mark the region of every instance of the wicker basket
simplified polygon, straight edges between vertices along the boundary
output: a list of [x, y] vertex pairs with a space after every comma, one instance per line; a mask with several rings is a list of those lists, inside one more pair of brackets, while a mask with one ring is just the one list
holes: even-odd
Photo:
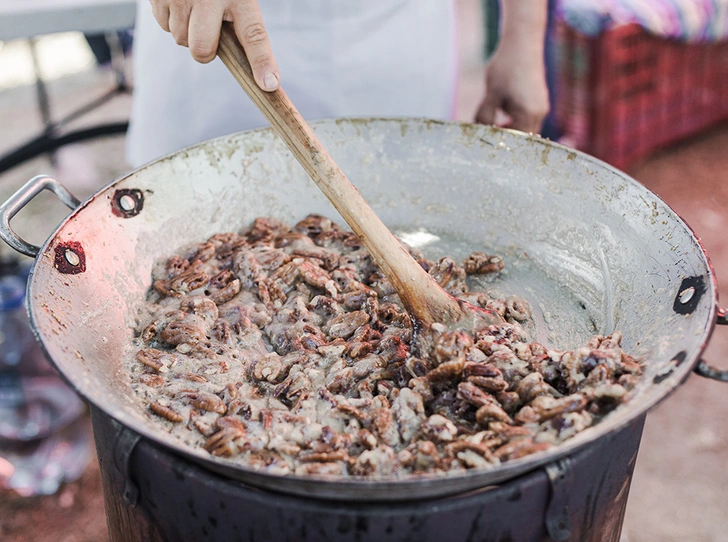
[[658, 148], [728, 119], [728, 41], [704, 44], [684, 43], [651, 35], [635, 24], [619, 26], [604, 32], [595, 38], [588, 37], [559, 22], [556, 31], [558, 74], [558, 92], [555, 110], [558, 125], [567, 141], [579, 148], [620, 168], [624, 168]]

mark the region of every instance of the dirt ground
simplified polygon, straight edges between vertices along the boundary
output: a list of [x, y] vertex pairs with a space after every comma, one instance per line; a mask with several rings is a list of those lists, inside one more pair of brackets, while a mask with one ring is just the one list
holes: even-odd
[[[728, 469], [728, 425], [723, 423], [728, 417], [727, 385], [692, 376], [681, 388], [649, 414], [630, 495], [623, 537], [630, 542], [719, 542], [728, 538]], [[661, 151], [628, 171], [672, 206], [701, 237], [714, 264], [723, 300], [728, 298], [728, 125], [724, 125]], [[5, 491], [0, 493], [0, 541], [102, 542], [107, 538], [98, 466], [93, 462], [79, 481], [64, 486], [56, 496], [24, 499]], [[126, 170], [121, 136], [68, 147], [56, 155], [55, 165], [43, 156], [0, 175], [0, 202], [4, 200], [34, 174], [43, 172], [57, 175], [81, 199]], [[474, 0], [460, 0], [462, 59], [458, 118], [469, 119], [482, 92], [482, 62], [480, 58], [480, 17]], [[40, 128], [31, 85], [0, 87], [1, 153], [21, 142]], [[59, 115], [112, 86], [111, 74], [89, 69], [53, 80], [49, 85], [53, 110]], [[38, 200], [13, 222], [19, 232], [33, 242], [41, 242], [64, 215], [67, 210], [50, 196]], [[130, 98], [122, 96], [80, 122], [85, 124], [126, 118], [130, 109]], [[704, 358], [728, 369], [728, 329], [717, 329]]]
[[108, 539], [100, 477], [97, 462], [93, 460], [83, 475], [78, 481], [65, 485], [56, 495], [40, 497], [24, 498], [8, 490], [0, 490], [0, 540], [19, 542], [101, 542]]
[[[728, 483], [728, 427], [723, 423], [728, 417], [725, 383], [710, 381], [694, 375], [670, 397], [648, 415], [628, 507], [625, 528], [631, 542], [673, 541], [716, 542], [728, 539], [728, 493], [725, 489]], [[728, 156], [728, 126], [724, 126], [665, 150], [629, 171], [640, 181], [664, 199], [694, 230], [703, 242], [715, 269], [723, 306], [728, 298]], [[728, 329], [717, 327], [703, 358], [716, 366], [728, 369]]]

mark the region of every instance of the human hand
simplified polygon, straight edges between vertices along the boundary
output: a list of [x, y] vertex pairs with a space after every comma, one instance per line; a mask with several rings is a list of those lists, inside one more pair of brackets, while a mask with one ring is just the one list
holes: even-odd
[[216, 55], [223, 21], [232, 22], [237, 36], [247, 55], [257, 84], [262, 90], [271, 91], [278, 89], [280, 78], [278, 68], [263, 21], [257, 0], [150, 0], [154, 16], [162, 29], [172, 34], [178, 44], [189, 48], [194, 59], [202, 63], [210, 62]]
[[[538, 133], [549, 108], [548, 86], [547, 88], [544, 55], [544, 45], [547, 22], [547, 0], [501, 0], [502, 15], [500, 43], [489, 63], [486, 73], [486, 95], [476, 113], [476, 122], [491, 124], [496, 123], [527, 132]], [[510, 122], [506, 123], [499, 122], [496, 115], [503, 112], [508, 115]]]
[[497, 124], [497, 113], [503, 112], [510, 118], [505, 126], [527, 132], [538, 133], [549, 110], [549, 99], [543, 55], [505, 44], [496, 50], [489, 63], [486, 72], [486, 94], [476, 113], [476, 122], [487, 124]]

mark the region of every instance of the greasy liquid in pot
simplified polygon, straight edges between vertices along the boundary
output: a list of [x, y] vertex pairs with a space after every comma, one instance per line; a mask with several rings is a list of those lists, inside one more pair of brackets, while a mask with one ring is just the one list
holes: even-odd
[[[470, 291], [483, 291], [495, 298], [505, 298], [512, 295], [521, 296], [530, 303], [532, 320], [522, 324], [530, 339], [555, 349], [571, 349], [583, 344], [594, 334], [605, 333], [599, 324], [599, 313], [586, 298], [575, 293], [567, 284], [564, 267], [552, 273], [520, 247], [495, 245], [490, 241], [481, 247], [471, 238], [466, 239], [448, 232], [401, 228], [395, 230], [395, 234], [411, 246], [421, 249], [429, 259], [436, 260], [447, 255], [460, 262], [475, 250], [482, 250], [488, 253], [502, 255], [506, 268], [497, 274], [471, 275], [467, 280]], [[563, 277], [563, 281], [556, 280], [554, 276]]]

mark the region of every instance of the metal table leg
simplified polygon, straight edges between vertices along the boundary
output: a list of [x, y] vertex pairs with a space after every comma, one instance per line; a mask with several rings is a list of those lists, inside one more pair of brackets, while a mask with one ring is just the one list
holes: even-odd
[[74, 111], [56, 123], [52, 121], [47, 89], [41, 74], [35, 39], [29, 40], [29, 44], [35, 73], [38, 104], [44, 126], [43, 132], [0, 157], [0, 174], [26, 161], [46, 153], [51, 153], [62, 146], [72, 143], [92, 139], [103, 136], [122, 134], [126, 133], [128, 126], [128, 122], [107, 123], [82, 129], [63, 132], [63, 127], [72, 121], [99, 107], [120, 94], [132, 92], [126, 80], [123, 64], [123, 52], [116, 36], [116, 40], [111, 40], [112, 62], [116, 75], [116, 84], [115, 88], [89, 103]]

